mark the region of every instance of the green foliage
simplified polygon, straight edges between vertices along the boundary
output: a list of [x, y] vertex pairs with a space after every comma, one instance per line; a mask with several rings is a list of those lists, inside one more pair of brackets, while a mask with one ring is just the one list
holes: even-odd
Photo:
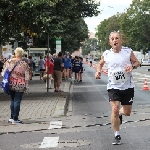
[[105, 49], [109, 49], [110, 48], [109, 41], [109, 34], [113, 31], [119, 31], [120, 33], [121, 29], [120, 20], [121, 14], [117, 13], [117, 15], [114, 15], [107, 19], [106, 19], [99, 24], [98, 27], [98, 32], [96, 34], [100, 42], [101, 47], [104, 52]]
[[[11, 37], [16, 39], [14, 40], [20, 41], [26, 43], [27, 41], [27, 37], [34, 37], [34, 46], [38, 46], [45, 47], [47, 43], [47, 36], [49, 32], [50, 41], [53, 43], [50, 43], [50, 48], [54, 49], [55, 38], [61, 37], [63, 42], [62, 46], [64, 51], [67, 49], [71, 51], [80, 47], [80, 42], [87, 38], [88, 33], [88, 29], [83, 19], [85, 17], [90, 17], [98, 15], [100, 11], [98, 9], [99, 4], [92, 0], [0, 0], [0, 26], [1, 30], [0, 37], [0, 44], [10, 40], [8, 39]], [[23, 32], [25, 36], [19, 36]], [[22, 44], [25, 45], [27, 44]]]
[[146, 50], [150, 49], [150, 42], [149, 38], [150, 32], [150, 21], [149, 16], [150, 16], [149, 12], [150, 6], [150, 1], [148, 0], [142, 0], [144, 1], [137, 0], [133, 0], [133, 1], [130, 7], [128, 8], [126, 13], [123, 18], [121, 23], [122, 29], [127, 37], [128, 37], [129, 41], [129, 45], [135, 50], [148, 49]]
[[90, 51], [96, 50], [97, 46], [98, 48], [97, 42], [98, 44], [98, 40], [95, 38], [88, 38], [90, 39], [87, 38], [82, 44], [82, 51], [83, 55], [87, 55], [91, 52]]
[[108, 37], [111, 31], [118, 31], [118, 29], [121, 33], [123, 38], [123, 45], [126, 46], [130, 47], [134, 50], [138, 50], [139, 52], [142, 48], [146, 53], [149, 49], [150, 51], [150, 10], [150, 1], [148, 0], [133, 0], [131, 5], [130, 6], [126, 11], [126, 12], [119, 14], [119, 13], [109, 18], [102, 21], [98, 26], [98, 30], [96, 34], [101, 42], [102, 49], [106, 49], [109, 48]]

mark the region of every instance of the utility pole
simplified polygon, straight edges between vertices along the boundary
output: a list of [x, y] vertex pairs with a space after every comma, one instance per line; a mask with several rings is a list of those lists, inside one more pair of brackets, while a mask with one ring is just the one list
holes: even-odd
[[47, 92], [49, 92], [49, 74], [50, 66], [49, 53], [50, 55], [49, 46], [49, 32], [48, 34], [48, 47], [46, 48], [48, 48], [47, 61], [47, 68], [48, 66], [47, 75]]

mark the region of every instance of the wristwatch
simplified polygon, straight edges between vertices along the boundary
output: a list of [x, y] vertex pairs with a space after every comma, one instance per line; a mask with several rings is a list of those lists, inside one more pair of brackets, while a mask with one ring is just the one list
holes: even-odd
[[132, 65], [132, 69], [135, 69], [137, 67], [133, 66]]

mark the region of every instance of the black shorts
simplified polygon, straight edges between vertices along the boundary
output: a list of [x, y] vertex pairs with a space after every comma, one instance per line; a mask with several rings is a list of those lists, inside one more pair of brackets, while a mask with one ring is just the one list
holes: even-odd
[[92, 64], [92, 61], [89, 62]]
[[108, 91], [109, 101], [120, 101], [121, 103], [121, 105], [132, 105], [133, 101], [134, 93], [134, 88], [130, 88], [125, 90], [113, 89], [109, 89]]

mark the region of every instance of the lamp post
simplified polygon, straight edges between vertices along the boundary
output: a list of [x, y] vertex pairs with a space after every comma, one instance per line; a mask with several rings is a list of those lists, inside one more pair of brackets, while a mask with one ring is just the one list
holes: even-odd
[[48, 66], [47, 75], [47, 92], [49, 92], [49, 74], [50, 66], [49, 53], [50, 52], [49, 49], [49, 32], [48, 34], [48, 42], [47, 40], [48, 44], [47, 51], [48, 51], [47, 58], [47, 68]]

